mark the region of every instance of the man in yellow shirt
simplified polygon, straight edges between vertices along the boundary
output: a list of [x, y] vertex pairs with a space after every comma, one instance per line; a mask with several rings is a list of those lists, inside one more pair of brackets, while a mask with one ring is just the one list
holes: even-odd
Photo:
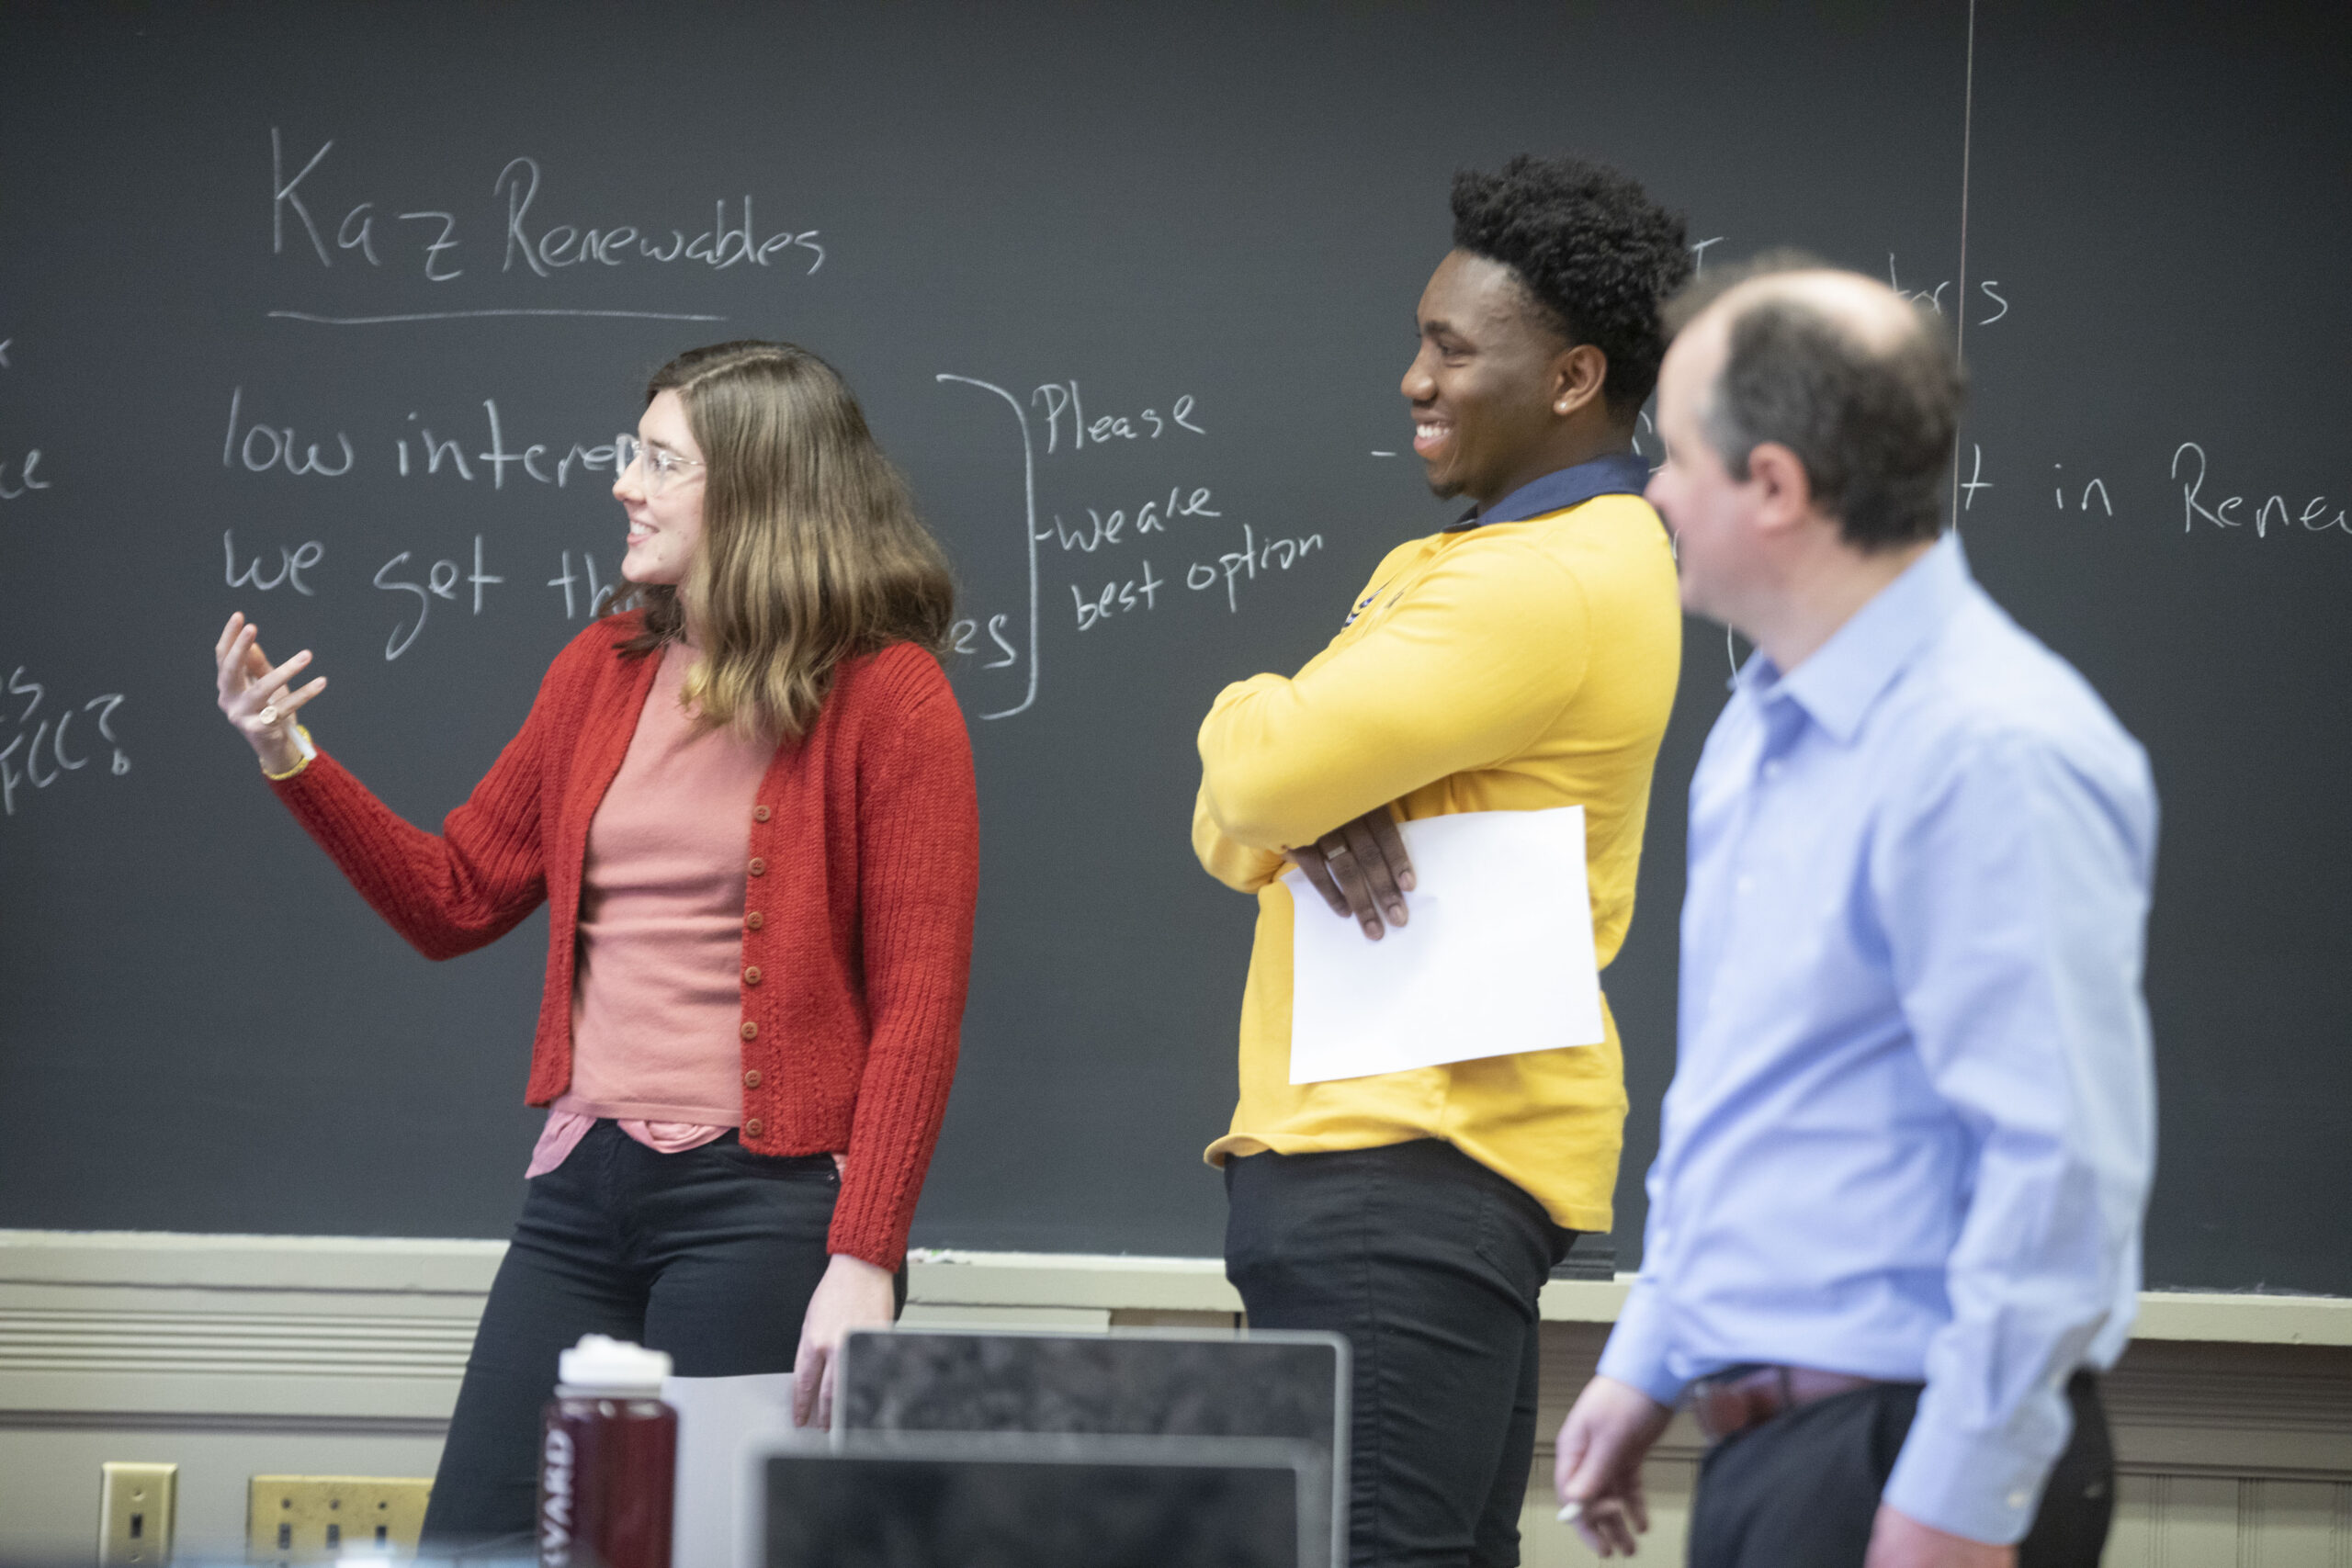
[[[1671, 547], [1642, 491], [1648, 472], [1631, 438], [1664, 353], [1657, 302], [1690, 273], [1682, 224], [1620, 174], [1579, 160], [1518, 158], [1495, 175], [1464, 172], [1453, 184], [1454, 240], [1419, 303], [1419, 349], [1402, 380], [1431, 490], [1475, 504], [1455, 526], [1390, 552], [1328, 648], [1291, 678], [1264, 674], [1225, 689], [1203, 726], [1194, 847], [1208, 872], [1259, 902], [1240, 1032], [1239, 1100], [1229, 1133], [1208, 1149], [1229, 1190], [1227, 1267], [1255, 1326], [1338, 1330], [1353, 1347], [1350, 1552], [1355, 1563], [1503, 1565], [1519, 1562], [1517, 1519], [1532, 1461], [1537, 1384], [1537, 1293], [1577, 1231], [1607, 1230], [1626, 1104], [1614, 1021], [1598, 1045], [1544, 1050], [1498, 1038], [1489, 1055], [1443, 1066], [1299, 1086], [1289, 1082], [1292, 936], [1295, 919], [1360, 919], [1369, 941], [1409, 920], [1413, 877], [1393, 823], [1455, 812], [1584, 807], [1596, 955], [1607, 964], [1628, 929], [1653, 765], [1677, 683], [1681, 621]], [[1299, 863], [1331, 907], [1295, 907], [1280, 874]]]

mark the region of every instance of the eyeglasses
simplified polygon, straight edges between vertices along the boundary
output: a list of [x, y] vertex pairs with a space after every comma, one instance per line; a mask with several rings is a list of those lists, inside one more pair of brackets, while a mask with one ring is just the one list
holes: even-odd
[[615, 451], [619, 472], [624, 472], [633, 465], [640, 467], [642, 481], [649, 495], [661, 495], [684, 476], [687, 470], [707, 467], [704, 461], [685, 458], [665, 448], [651, 446], [629, 434], [616, 437]]

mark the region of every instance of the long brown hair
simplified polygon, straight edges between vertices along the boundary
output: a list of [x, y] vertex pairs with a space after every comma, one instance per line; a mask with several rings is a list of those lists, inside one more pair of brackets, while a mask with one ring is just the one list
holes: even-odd
[[643, 629], [620, 647], [633, 656], [653, 651], [692, 624], [702, 655], [686, 677], [683, 696], [703, 725], [797, 739], [815, 722], [842, 660], [905, 640], [940, 654], [952, 626], [954, 586], [943, 551], [918, 517], [908, 485], [877, 447], [855, 398], [829, 364], [792, 344], [740, 340], [690, 350], [653, 374], [646, 400], [674, 390], [706, 463], [700, 543], [682, 584], [641, 587], [633, 601], [644, 610]]

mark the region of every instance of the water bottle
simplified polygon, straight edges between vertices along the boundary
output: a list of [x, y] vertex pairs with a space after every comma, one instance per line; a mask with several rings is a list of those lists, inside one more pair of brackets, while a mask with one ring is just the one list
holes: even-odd
[[667, 1354], [592, 1333], [560, 1356], [559, 1383], [545, 1413], [537, 1518], [538, 1561], [542, 1568], [670, 1568], [678, 1416], [659, 1396], [673, 1362]]

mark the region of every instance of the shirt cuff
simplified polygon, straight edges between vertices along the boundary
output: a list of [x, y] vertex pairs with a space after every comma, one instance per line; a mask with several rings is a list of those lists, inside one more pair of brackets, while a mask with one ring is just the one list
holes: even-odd
[[1597, 1373], [1634, 1388], [1668, 1410], [1676, 1405], [1686, 1383], [1671, 1374], [1667, 1365], [1671, 1336], [1664, 1311], [1654, 1290], [1638, 1281], [1631, 1292], [1608, 1340], [1596, 1370]]
[[1943, 1418], [1932, 1382], [1925, 1393], [1883, 1495], [1883, 1502], [1918, 1522], [1946, 1532], [1992, 1545], [2013, 1545], [2026, 1535], [2035, 1517], [2047, 1477], [2070, 1432], [2071, 1416], [2063, 1394], [2054, 1389], [2038, 1393], [2009, 1427], [1993, 1431], [1964, 1429]]

